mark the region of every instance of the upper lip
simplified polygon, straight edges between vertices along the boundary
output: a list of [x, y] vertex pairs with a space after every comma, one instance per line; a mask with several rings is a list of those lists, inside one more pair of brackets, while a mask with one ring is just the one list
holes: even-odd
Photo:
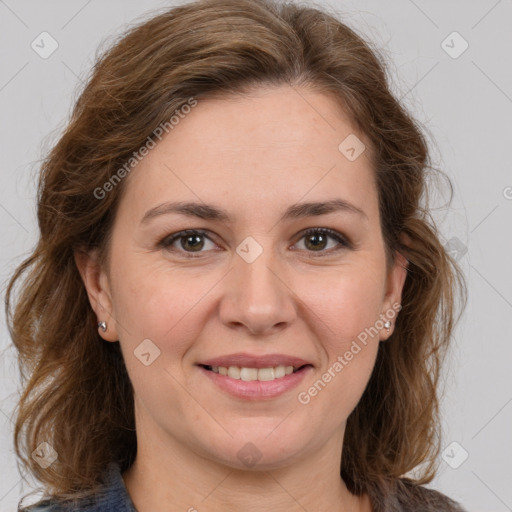
[[209, 366], [216, 366], [227, 367], [232, 366], [252, 368], [266, 368], [280, 366], [292, 366], [296, 368], [306, 365], [313, 365], [310, 362], [298, 357], [282, 354], [254, 355], [242, 353], [237, 353], [218, 357], [199, 362], [198, 365]]

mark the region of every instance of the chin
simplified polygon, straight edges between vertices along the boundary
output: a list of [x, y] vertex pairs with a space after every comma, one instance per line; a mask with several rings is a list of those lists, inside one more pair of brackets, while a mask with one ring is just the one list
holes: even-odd
[[227, 437], [221, 442], [215, 443], [217, 449], [212, 452], [210, 444], [208, 458], [235, 469], [261, 471], [270, 470], [286, 466], [302, 456], [307, 449], [311, 449], [311, 440], [295, 437], [289, 432], [279, 432], [278, 423], [274, 425], [274, 431], [269, 430], [264, 433], [260, 431], [252, 435], [245, 431], [243, 435], [237, 435], [232, 438]]

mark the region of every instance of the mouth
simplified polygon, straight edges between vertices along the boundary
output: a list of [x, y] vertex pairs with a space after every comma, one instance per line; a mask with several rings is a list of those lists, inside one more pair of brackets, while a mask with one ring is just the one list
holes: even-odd
[[197, 367], [204, 377], [218, 390], [237, 399], [253, 401], [270, 400], [291, 392], [295, 389], [307, 378], [309, 373], [314, 371], [313, 364], [300, 364], [300, 366], [285, 365], [269, 366], [269, 362], [260, 361], [248, 364], [257, 364], [259, 368], [248, 366], [219, 366], [211, 364], [198, 364]]
[[305, 364], [300, 366], [282, 365], [273, 366], [262, 368], [231, 366], [216, 366], [199, 364], [199, 366], [210, 372], [211, 372], [237, 380], [241, 380], [246, 382], [257, 381], [263, 381], [261, 382], [272, 381], [282, 379], [293, 373], [294, 374], [300, 372], [308, 367], [312, 367], [312, 364]]

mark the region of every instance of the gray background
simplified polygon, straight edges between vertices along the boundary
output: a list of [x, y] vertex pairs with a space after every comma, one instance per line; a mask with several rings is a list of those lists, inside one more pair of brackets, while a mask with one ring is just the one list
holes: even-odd
[[[393, 0], [341, 1], [317, 2], [339, 13], [345, 22], [383, 49], [391, 64], [389, 69], [396, 93], [425, 127], [431, 140], [434, 163], [448, 173], [456, 189], [451, 207], [437, 210], [435, 216], [442, 230], [443, 240], [456, 254], [468, 280], [469, 304], [456, 331], [454, 347], [445, 370], [443, 403], [444, 454], [438, 475], [430, 485], [459, 501], [471, 512], [512, 511], [512, 381], [511, 372], [512, 264], [512, 174], [510, 164], [512, 97], [512, 0], [459, 1]], [[112, 41], [129, 23], [173, 2], [122, 0], [103, 2], [96, 0], [26, 1], [0, 0], [0, 103], [1, 119], [0, 202], [2, 294], [9, 275], [38, 239], [35, 215], [35, 178], [39, 160], [61, 133], [83, 80], [93, 64], [98, 45]], [[10, 343], [2, 307], [0, 348], [2, 359], [0, 365], [0, 511], [14, 511], [20, 496], [29, 491], [34, 483], [30, 476], [19, 472], [13, 450], [11, 417], [19, 389], [15, 352]], [[48, 59], [42, 59], [30, 46], [43, 30], [49, 32], [60, 46]], [[470, 46], [459, 56], [464, 40], [452, 36], [443, 42], [455, 30]], [[446, 198], [441, 194], [432, 198], [441, 207]]]

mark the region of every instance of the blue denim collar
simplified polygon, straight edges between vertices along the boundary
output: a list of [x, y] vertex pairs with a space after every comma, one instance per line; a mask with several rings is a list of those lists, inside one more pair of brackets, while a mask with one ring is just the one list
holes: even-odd
[[105, 491], [101, 495], [95, 504], [94, 512], [137, 512], [135, 507], [128, 493], [123, 479], [121, 473], [119, 464], [116, 462], [111, 462], [108, 467], [105, 473]]
[[77, 502], [71, 503], [67, 501], [47, 499], [41, 501], [36, 504], [23, 509], [27, 512], [137, 512], [137, 511], [128, 493], [122, 477], [119, 464], [116, 462], [111, 462], [106, 469], [102, 476], [102, 485], [100, 491], [92, 497], [79, 499]]

